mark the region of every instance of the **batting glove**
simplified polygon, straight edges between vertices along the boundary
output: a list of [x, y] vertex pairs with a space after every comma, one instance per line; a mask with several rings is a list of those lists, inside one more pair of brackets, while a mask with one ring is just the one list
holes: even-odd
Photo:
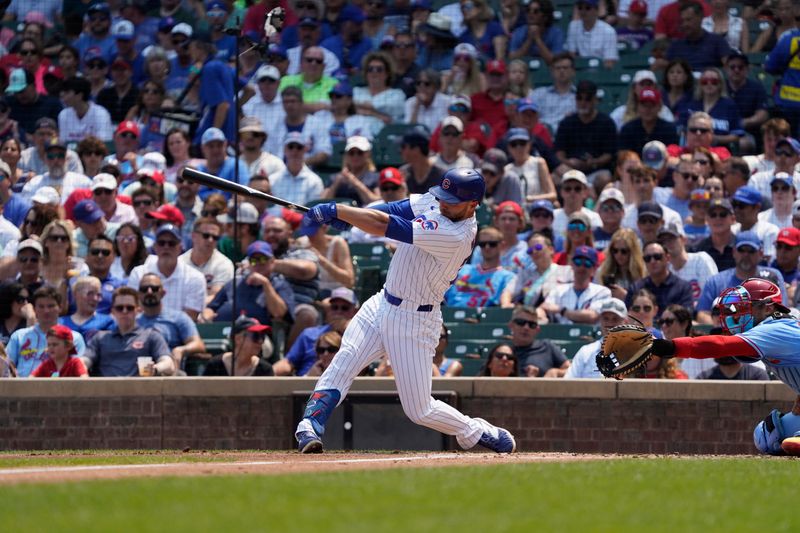
[[319, 204], [311, 208], [305, 216], [319, 224], [332, 224], [330, 223], [337, 218], [337, 204], [334, 202], [325, 203]]
[[340, 231], [347, 231], [352, 228], [352, 225], [338, 219], [334, 219], [330, 223], [332, 227]]

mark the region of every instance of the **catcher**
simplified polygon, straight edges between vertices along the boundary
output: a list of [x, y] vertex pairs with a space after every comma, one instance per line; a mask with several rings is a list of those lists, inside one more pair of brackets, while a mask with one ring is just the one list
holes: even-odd
[[674, 357], [703, 359], [733, 356], [753, 360], [761, 359], [767, 367], [798, 394], [793, 411], [785, 413], [774, 410], [754, 428], [754, 440], [756, 447], [763, 453], [775, 455], [783, 454], [800, 455], [800, 353], [795, 345], [800, 339], [800, 323], [781, 302], [781, 293], [777, 285], [764, 279], [749, 278], [740, 285], [723, 290], [717, 305], [722, 328], [729, 336], [717, 335], [677, 338], [672, 341], [653, 338], [645, 329], [635, 325], [618, 326], [609, 332], [596, 358], [598, 369], [607, 377], [622, 379], [644, 364], [654, 355], [664, 358]]

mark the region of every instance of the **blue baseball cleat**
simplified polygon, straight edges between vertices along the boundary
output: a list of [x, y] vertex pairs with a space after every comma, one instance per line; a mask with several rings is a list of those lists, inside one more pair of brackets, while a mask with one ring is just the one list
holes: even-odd
[[303, 454], [318, 453], [323, 453], [323, 445], [322, 441], [318, 435], [312, 431], [299, 431], [295, 436], [298, 442], [298, 451]]
[[516, 451], [516, 443], [512, 434], [508, 431], [502, 428], [497, 428], [497, 436], [493, 436], [490, 432], [487, 431], [482, 434], [478, 444], [498, 453], [512, 453]]

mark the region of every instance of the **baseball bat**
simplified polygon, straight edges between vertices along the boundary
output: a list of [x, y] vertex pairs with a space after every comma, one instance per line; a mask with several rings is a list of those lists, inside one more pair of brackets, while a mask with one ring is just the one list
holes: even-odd
[[254, 189], [244, 185], [235, 183], [205, 172], [203, 172], [191, 167], [185, 167], [180, 175], [185, 179], [216, 189], [246, 197], [261, 199], [292, 209], [302, 212], [306, 212], [310, 209], [305, 206], [295, 204], [283, 199]]

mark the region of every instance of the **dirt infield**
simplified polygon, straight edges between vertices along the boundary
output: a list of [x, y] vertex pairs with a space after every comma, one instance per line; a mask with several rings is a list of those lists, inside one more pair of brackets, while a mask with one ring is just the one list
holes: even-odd
[[[465, 452], [431, 453], [422, 452], [374, 453], [328, 453], [320, 455], [304, 455], [288, 452], [258, 453], [252, 452], [142, 452], [119, 454], [102, 452], [96, 453], [67, 453], [51, 452], [46, 454], [40, 453], [2, 454], [3, 459], [31, 459], [30, 466], [0, 467], [0, 484], [47, 483], [137, 477], [187, 476], [254, 474], [261, 475], [362, 470], [368, 469], [448, 467], [541, 462], [564, 462], [604, 460], [623, 456], [558, 453], [521, 453], [510, 455]], [[81, 464], [72, 466], [36, 465], [36, 458], [61, 458], [66, 463], [94, 458], [109, 460], [119, 464]], [[141, 459], [144, 455], [148, 460], [163, 457], [163, 461], [138, 464], [131, 459]]]

